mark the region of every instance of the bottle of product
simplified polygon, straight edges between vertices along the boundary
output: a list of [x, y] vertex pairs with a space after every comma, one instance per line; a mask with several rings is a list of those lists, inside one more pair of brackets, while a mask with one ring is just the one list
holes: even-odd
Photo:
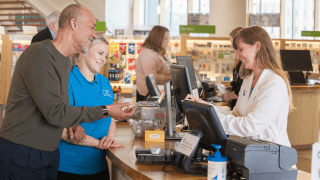
[[210, 144], [212, 146], [218, 150], [213, 154], [215, 155], [210, 155], [207, 157], [208, 161], [208, 174], [207, 179], [210, 180], [214, 179], [217, 180], [226, 180], [227, 176], [226, 177], [227, 167], [227, 163], [228, 157], [225, 156], [220, 154], [219, 150], [221, 147], [221, 145]]
[[131, 72], [129, 71], [125, 71], [124, 80], [125, 84], [130, 84], [131, 82]]
[[119, 97], [118, 94], [118, 89], [115, 85], [113, 89], [113, 93], [114, 99], [112, 100], [117, 101]]
[[314, 180], [319, 180], [320, 178], [320, 157], [319, 159], [320, 151], [320, 143], [318, 142], [317, 142], [312, 145], [312, 149], [311, 166], [311, 179]]
[[121, 86], [118, 86], [118, 94], [120, 98], [121, 95]]

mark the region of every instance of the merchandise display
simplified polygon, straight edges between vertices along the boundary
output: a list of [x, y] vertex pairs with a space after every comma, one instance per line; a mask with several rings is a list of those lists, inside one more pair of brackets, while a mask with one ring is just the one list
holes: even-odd
[[313, 41], [291, 40], [286, 40], [285, 50], [310, 50], [311, 59], [312, 63], [313, 69], [312, 73], [320, 73], [318, 67], [320, 63], [320, 49], [319, 51], [320, 44], [319, 42]]
[[[135, 80], [136, 61], [140, 52], [143, 48], [142, 45], [147, 36], [143, 35], [126, 36], [122, 35], [116, 36], [110, 36], [109, 40], [110, 44], [109, 49], [109, 56], [107, 60], [107, 70], [103, 71], [108, 73], [103, 74], [108, 77], [112, 84], [113, 85], [118, 85], [125, 84], [132, 85], [133, 80]], [[170, 41], [166, 50], [167, 55], [171, 58], [173, 62], [176, 62], [176, 56], [178, 56], [180, 51], [180, 37], [170, 37]]]
[[25, 49], [31, 44], [31, 40], [33, 36], [29, 35], [4, 35], [0, 36], [3, 40], [0, 40], [1, 50], [0, 48], [1, 55], [2, 57], [6, 57], [6, 59], [3, 58], [0, 62], [0, 71], [3, 76], [2, 77], [4, 78], [0, 78], [0, 83], [1, 87], [0, 92], [0, 104], [6, 104], [8, 94], [10, 86], [11, 79], [15, 68], [16, 63], [18, 59]]
[[[234, 61], [236, 57], [236, 51], [232, 47], [229, 38], [202, 38], [188, 37], [186, 41], [186, 56], [192, 56], [193, 61], [195, 70], [199, 73], [201, 80], [206, 81], [215, 80], [216, 77], [220, 76], [224, 79], [228, 79], [232, 81], [232, 68]], [[276, 51], [277, 58], [279, 58], [280, 40], [272, 40]]]

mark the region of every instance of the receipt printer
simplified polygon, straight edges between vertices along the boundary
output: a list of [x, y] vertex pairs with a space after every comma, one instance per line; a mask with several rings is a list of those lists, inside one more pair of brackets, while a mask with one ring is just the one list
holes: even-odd
[[205, 98], [212, 97], [212, 96], [216, 96], [216, 92], [217, 88], [214, 82], [210, 81], [206, 81], [202, 82], [203, 91], [205, 91]]
[[292, 148], [267, 141], [250, 139], [251, 138], [231, 138], [227, 140], [226, 146], [225, 155], [229, 157], [228, 174], [232, 176], [241, 176], [247, 179], [252, 180], [292, 180], [297, 178], [297, 169], [290, 168], [297, 163], [297, 151]]

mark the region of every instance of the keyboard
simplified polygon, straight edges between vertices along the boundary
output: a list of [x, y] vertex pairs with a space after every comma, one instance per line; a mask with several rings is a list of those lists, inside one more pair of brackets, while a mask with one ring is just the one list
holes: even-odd
[[291, 85], [307, 85], [307, 82], [304, 76], [303, 72], [289, 72], [290, 81]]
[[220, 96], [214, 96], [206, 98], [207, 101], [209, 101], [213, 100], [215, 102], [222, 102], [222, 97]]

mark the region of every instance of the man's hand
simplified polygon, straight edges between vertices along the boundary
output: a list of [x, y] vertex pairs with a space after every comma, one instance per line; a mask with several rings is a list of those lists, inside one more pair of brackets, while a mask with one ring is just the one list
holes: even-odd
[[[109, 116], [117, 120], [123, 120], [127, 119], [133, 115], [135, 111], [134, 107], [126, 108], [127, 107], [131, 106], [131, 103], [129, 102], [126, 103], [118, 103], [106, 106], [108, 110], [108, 116]], [[125, 109], [124, 111], [122, 110], [124, 107]]]
[[80, 144], [78, 143], [83, 143], [85, 141], [86, 137], [85, 131], [84, 128], [83, 128], [79, 125], [73, 127], [72, 128], [68, 128], [68, 136], [69, 134], [68, 141], [70, 142]]

